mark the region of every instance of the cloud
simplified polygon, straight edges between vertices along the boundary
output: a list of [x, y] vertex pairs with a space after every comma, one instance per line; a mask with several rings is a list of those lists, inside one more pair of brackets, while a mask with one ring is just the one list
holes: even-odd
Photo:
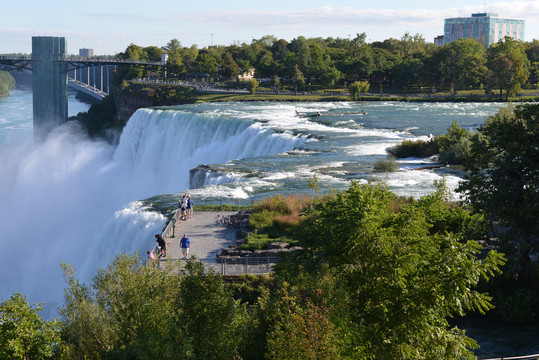
[[[188, 22], [190, 18], [194, 22], [203, 22], [229, 29], [262, 30], [269, 32], [277, 30], [293, 30], [308, 27], [323, 27], [330, 26], [340, 28], [360, 27], [364, 28], [403, 27], [430, 28], [434, 27], [439, 28], [445, 18], [470, 16], [471, 13], [482, 12], [481, 8], [471, 6], [459, 8], [450, 8], [439, 10], [413, 9], [408, 10], [380, 9], [363, 9], [350, 6], [346, 7], [339, 7], [326, 6], [316, 8], [297, 10], [278, 10], [270, 11], [250, 9], [223, 11], [208, 11], [188, 14], [184, 13], [171, 15], [167, 20]], [[524, 19], [533, 22], [539, 22], [539, 1], [518, 1], [512, 2], [501, 2], [492, 4], [487, 7], [488, 12], [499, 13], [501, 17]]]

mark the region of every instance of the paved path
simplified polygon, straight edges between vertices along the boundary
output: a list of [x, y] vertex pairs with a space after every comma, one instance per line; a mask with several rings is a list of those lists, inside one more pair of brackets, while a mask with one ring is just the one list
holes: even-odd
[[[236, 228], [218, 226], [214, 226], [214, 221], [217, 214], [224, 216], [236, 215], [238, 211], [195, 211], [191, 219], [183, 220], [177, 220], [174, 227], [174, 237], [165, 237], [167, 248], [167, 260], [170, 261], [182, 258], [181, 250], [179, 244], [185, 232], [191, 241], [190, 256], [194, 255], [198, 259], [202, 261], [207, 258], [211, 258], [215, 259], [217, 252], [235, 243], [236, 237]], [[163, 258], [161, 261], [167, 261]]]

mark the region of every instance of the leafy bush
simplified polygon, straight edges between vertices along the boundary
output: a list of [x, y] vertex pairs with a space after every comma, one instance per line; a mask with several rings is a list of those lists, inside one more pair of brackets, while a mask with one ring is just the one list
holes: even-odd
[[15, 87], [15, 81], [14, 79], [9, 72], [5, 71], [0, 71], [0, 96], [5, 96], [9, 94], [9, 90]]
[[273, 226], [273, 219], [277, 213], [273, 211], [264, 210], [254, 213], [249, 216], [249, 228], [255, 231], [260, 231], [258, 230], [269, 228]]
[[389, 154], [397, 158], [416, 157], [428, 157], [437, 154], [439, 151], [439, 146], [437, 142], [433, 139], [429, 140], [430, 141], [418, 140], [414, 141], [410, 140], [405, 140], [401, 142], [401, 144], [391, 147], [386, 150]]
[[456, 165], [459, 164], [464, 164], [467, 158], [469, 158], [472, 144], [470, 138], [462, 138], [457, 140], [450, 147], [440, 151], [439, 157], [439, 161], [444, 163]]
[[440, 161], [450, 164], [463, 164], [467, 158], [469, 158], [471, 150], [471, 139], [474, 133], [458, 126], [457, 122], [453, 121], [451, 127], [447, 129], [447, 134], [439, 136], [436, 139], [440, 149]]
[[224, 277], [225, 284], [231, 289], [234, 299], [249, 303], [250, 305], [255, 304], [257, 300], [266, 289], [271, 289], [275, 287], [275, 275], [270, 273], [271, 274], [257, 274], [233, 275]]
[[374, 171], [377, 172], [394, 172], [398, 170], [398, 166], [396, 162], [395, 157], [391, 156], [385, 158], [377, 160], [374, 166]]

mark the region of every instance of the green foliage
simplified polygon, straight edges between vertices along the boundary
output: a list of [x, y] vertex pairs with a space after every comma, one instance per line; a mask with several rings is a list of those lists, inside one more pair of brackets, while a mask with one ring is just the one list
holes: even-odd
[[[464, 238], [465, 231], [455, 232], [436, 230], [430, 216], [446, 206], [442, 201], [444, 192], [443, 188], [431, 199], [426, 198], [410, 205], [401, 207], [398, 213], [393, 212], [391, 205], [395, 196], [383, 185], [360, 185], [354, 182], [348, 191], [337, 194], [336, 199], [317, 206], [304, 223], [303, 246], [312, 250], [313, 264], [327, 263], [338, 284], [342, 284], [340, 299], [346, 299], [341, 322], [358, 324], [356, 337], [374, 358], [440, 358], [449, 359], [474, 358], [469, 349], [475, 343], [458, 330], [449, 328], [446, 318], [453, 315], [461, 315], [468, 311], [478, 310], [482, 312], [491, 308], [488, 296], [472, 289], [481, 278], [488, 278], [498, 271], [503, 262], [503, 256], [491, 250], [484, 260], [477, 260], [480, 248], [477, 242]], [[306, 270], [318, 272], [309, 265]]]
[[48, 321], [48, 322], [41, 319], [38, 314], [41, 309], [41, 305], [30, 306], [26, 300], [26, 296], [16, 292], [9, 300], [4, 300], [0, 305], [0, 359], [36, 359], [40, 360], [57, 358], [60, 354], [60, 332], [59, 325], [56, 320]]
[[174, 303], [174, 318], [177, 322], [173, 328], [175, 340], [182, 350], [183, 358], [208, 359], [231, 359], [238, 358], [238, 348], [246, 337], [246, 308], [233, 299], [230, 291], [220, 276], [212, 272], [206, 272], [202, 263], [189, 260], [182, 273], [184, 278], [180, 285], [180, 295]]
[[367, 81], [355, 81], [348, 87], [351, 96], [353, 100], [357, 100], [360, 93], [365, 93], [369, 90], [370, 86], [369, 82]]
[[487, 70], [486, 65], [486, 49], [474, 39], [459, 39], [443, 46], [433, 55], [430, 64], [431, 79], [441, 87], [445, 82], [449, 82], [455, 90], [460, 89], [469, 89], [470, 86], [478, 86], [483, 79]]
[[249, 233], [246, 238], [246, 242], [240, 246], [240, 249], [245, 250], [251, 250], [263, 249], [267, 248], [270, 243], [275, 242], [281, 242], [294, 244], [298, 242], [282, 235], [283, 234], [277, 230], [279, 229], [267, 229], [267, 232], [259, 233], [257, 232], [253, 233]]
[[256, 89], [258, 88], [259, 84], [259, 82], [254, 78], [253, 78], [249, 80], [248, 85], [248, 89], [250, 94], [253, 95], [256, 93]]
[[391, 147], [386, 150], [389, 154], [395, 156], [396, 158], [417, 157], [428, 157], [437, 154], [439, 151], [439, 146], [437, 142], [433, 139], [428, 141], [420, 140], [403, 140], [398, 146]]
[[258, 299], [262, 296], [265, 291], [273, 289], [275, 286], [275, 276], [272, 274], [264, 274], [260, 275], [250, 274], [244, 275], [234, 275], [225, 277], [224, 282], [231, 290], [234, 298], [250, 305], [256, 304]]
[[263, 210], [254, 213], [249, 216], [249, 228], [255, 231], [259, 231], [260, 230], [269, 228], [273, 226], [273, 220], [277, 213], [273, 211]]
[[398, 165], [396, 161], [395, 157], [389, 156], [388, 157], [380, 159], [375, 162], [373, 170], [376, 172], [394, 172], [398, 170]]
[[470, 155], [471, 147], [471, 139], [473, 135], [473, 132], [464, 129], [458, 126], [457, 122], [453, 120], [451, 127], [447, 129], [447, 134], [436, 137], [436, 142], [438, 143], [440, 151], [439, 158], [440, 162], [451, 164], [464, 164]]
[[489, 48], [487, 57], [488, 57], [487, 65], [488, 69], [486, 76], [487, 84], [494, 89], [499, 89], [499, 97], [501, 98], [504, 90], [506, 93], [506, 100], [511, 96], [513, 96], [521, 90], [521, 88], [528, 79], [530, 63], [522, 47], [520, 42], [516, 41], [509, 37], [505, 37], [496, 44], [494, 44]]
[[539, 105], [535, 104], [517, 105], [514, 111], [510, 109], [500, 109], [497, 115], [490, 117], [485, 125], [478, 129], [478, 134], [473, 135], [470, 160], [466, 165], [467, 173], [464, 181], [458, 190], [466, 195], [467, 200], [477, 212], [487, 214], [490, 220], [499, 222], [503, 225], [512, 227], [521, 236], [525, 238], [538, 233], [539, 205], [539, 162], [539, 148], [537, 144], [537, 135], [539, 131]]
[[279, 291], [269, 313], [270, 328], [267, 338], [267, 351], [264, 358], [273, 360], [302, 359], [340, 359], [337, 334], [334, 325], [329, 318], [329, 310], [321, 300], [321, 292], [315, 295], [320, 298], [299, 297], [290, 294], [285, 284]]
[[9, 72], [5, 71], [0, 71], [0, 97], [9, 95], [9, 90], [14, 88], [15, 86], [15, 81], [14, 79]]
[[193, 64], [194, 69], [199, 72], [207, 73], [211, 75], [217, 73], [218, 67], [218, 63], [216, 59], [208, 53], [199, 53], [196, 59]]
[[233, 359], [242, 343], [236, 340], [244, 338], [245, 309], [231, 297], [220, 276], [210, 272], [205, 273], [202, 264], [190, 259], [179, 274], [172, 267], [160, 268], [142, 265], [139, 258], [123, 255], [115, 259], [105, 270], [100, 270], [91, 287], [80, 284], [75, 277], [73, 267], [63, 266], [67, 283], [65, 304], [60, 310], [63, 322], [62, 335], [66, 342], [68, 358], [108, 359], [128, 359], [132, 358], [151, 359], [190, 359], [194, 358]]
[[223, 63], [221, 71], [224, 76], [228, 78], [232, 78], [236, 77], [239, 73], [239, 67], [235, 61], [230, 53], [226, 53], [223, 59]]

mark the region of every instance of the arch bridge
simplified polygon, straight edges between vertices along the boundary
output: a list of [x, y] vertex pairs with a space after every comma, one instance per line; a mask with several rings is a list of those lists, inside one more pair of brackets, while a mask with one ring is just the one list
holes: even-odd
[[67, 95], [68, 81], [68, 73], [73, 71], [75, 75], [72, 81], [81, 87], [85, 85], [76, 79], [77, 69], [99, 66], [113, 66], [124, 65], [150, 69], [165, 66], [165, 62], [92, 58], [88, 59], [70, 58], [66, 56], [67, 43], [65, 37], [32, 37], [32, 56], [0, 57], [0, 66], [16, 69], [32, 71], [34, 141], [40, 142], [56, 127], [66, 122], [68, 105]]

